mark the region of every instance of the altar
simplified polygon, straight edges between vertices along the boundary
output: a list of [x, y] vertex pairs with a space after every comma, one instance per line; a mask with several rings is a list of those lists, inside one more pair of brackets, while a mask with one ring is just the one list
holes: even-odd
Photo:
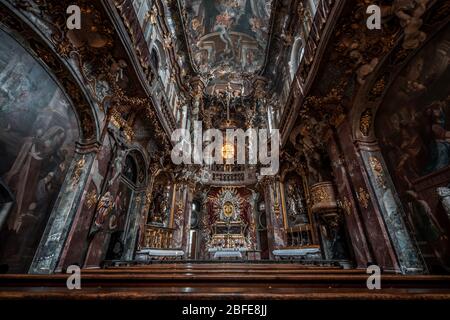
[[136, 252], [136, 257], [135, 259], [140, 262], [149, 262], [153, 260], [173, 260], [182, 259], [185, 253], [181, 250], [173, 249], [152, 249], [148, 248], [150, 249], [143, 249]]
[[242, 260], [246, 251], [246, 249], [245, 248], [237, 249], [230, 249], [214, 248], [210, 248], [208, 251], [213, 259], [215, 260], [228, 259], [233, 259]]
[[310, 247], [296, 248], [288, 248], [275, 250], [272, 252], [275, 258], [278, 259], [321, 259], [321, 251], [319, 246], [308, 246]]
[[257, 247], [255, 220], [253, 216], [253, 203], [251, 198], [251, 194], [244, 193], [236, 188], [219, 188], [209, 194], [209, 200], [207, 217], [205, 227], [205, 240], [203, 252], [203, 258], [209, 260], [250, 260], [255, 261], [261, 259], [261, 252]]
[[248, 250], [244, 233], [245, 231], [245, 224], [239, 220], [235, 221], [219, 221], [214, 224], [212, 237], [209, 243], [209, 247], [208, 251], [211, 259], [228, 259], [232, 258], [237, 259], [244, 259], [244, 253]]

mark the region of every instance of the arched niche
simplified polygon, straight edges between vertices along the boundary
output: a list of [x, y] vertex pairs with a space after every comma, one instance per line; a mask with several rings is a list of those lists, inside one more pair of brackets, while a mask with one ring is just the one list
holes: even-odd
[[160, 61], [158, 53], [156, 48], [154, 46], [151, 51], [151, 53], [150, 60], [152, 64], [155, 69], [155, 70], [159, 70], [160, 65]]
[[34, 57], [36, 62], [43, 68], [50, 78], [58, 85], [73, 109], [79, 130], [79, 136], [77, 142], [80, 148], [91, 150], [93, 146], [99, 143], [101, 134], [99, 108], [83, 88], [81, 77], [76, 72], [74, 69], [69, 67], [67, 61], [68, 57], [62, 55], [38, 28], [32, 24], [26, 24], [17, 17], [15, 11], [6, 11], [8, 10], [0, 10], [0, 18], [9, 17], [3, 20], [0, 30], [11, 38], [24, 50]]
[[147, 181], [147, 161], [144, 155], [142, 150], [138, 149], [133, 149], [129, 151], [125, 160], [125, 166], [122, 175], [127, 178], [128, 181], [132, 183], [134, 188], [141, 188], [145, 186]]
[[304, 177], [300, 176], [295, 170], [288, 170], [283, 172], [281, 179], [284, 203], [284, 216], [286, 228], [291, 228], [299, 225], [312, 223], [307, 203], [307, 185]]
[[165, 87], [166, 87], [168, 79], [169, 79], [168, 72], [168, 66], [165, 52], [164, 47], [160, 41], [159, 40], [155, 40], [154, 44], [151, 50], [151, 54], [152, 60], [155, 59], [154, 63], [155, 62], [157, 62], [157, 67], [156, 71], [158, 74], [164, 86]]
[[[97, 224], [103, 227], [110, 235], [105, 257], [105, 260], [119, 260], [131, 254], [127, 251], [132, 251], [137, 236], [138, 220], [140, 215], [141, 201], [139, 194], [146, 182], [146, 162], [144, 157], [140, 150], [135, 149], [128, 152], [125, 158], [117, 193], [113, 205], [113, 209], [109, 215], [109, 223], [101, 222]], [[102, 214], [96, 217], [101, 218]]]
[[304, 42], [302, 38], [298, 37], [297, 37], [294, 42], [293, 46], [292, 47], [290, 60], [289, 64], [290, 68], [291, 79], [294, 79], [296, 73], [302, 59], [304, 52], [305, 48], [304, 47]]
[[76, 145], [83, 137], [83, 132], [79, 128], [77, 109], [73, 107], [72, 101], [54, 78], [33, 54], [7, 33], [0, 28], [0, 150], [0, 177], [2, 184], [13, 197], [13, 205], [6, 211], [1, 210], [3, 224], [0, 233], [0, 262], [9, 265], [10, 271], [25, 272], [31, 262], [72, 160], [74, 156]]
[[155, 177], [154, 179], [152, 195], [152, 199], [147, 216], [147, 224], [168, 228], [172, 227], [173, 220], [172, 213], [172, 200], [175, 186], [173, 176], [167, 172], [161, 170]]
[[[0, 31], [3, 37], [7, 36], [16, 43], [17, 47], [9, 56], [13, 59], [23, 54], [33, 58], [34, 71], [22, 75], [33, 79], [38, 73], [45, 74], [59, 88], [60, 100], [66, 104], [73, 116], [65, 125], [72, 127], [72, 131], [76, 133], [69, 145], [66, 131], [64, 135], [60, 129], [49, 130], [44, 134], [57, 134], [61, 137], [65, 136], [64, 144], [68, 146], [60, 150], [70, 150], [73, 156], [65, 155], [70, 161], [62, 163], [57, 168], [62, 173], [48, 176], [54, 178], [62, 179], [60, 186], [55, 194], [51, 194], [48, 201], [48, 207], [44, 214], [39, 216], [36, 226], [26, 237], [13, 235], [13, 244], [5, 255], [13, 259], [7, 262], [10, 272], [51, 272], [55, 266], [63, 245], [70, 224], [79, 204], [84, 184], [100, 138], [99, 108], [95, 106], [94, 101], [80, 85], [82, 81], [79, 75], [73, 68], [69, 67], [68, 58], [59, 49], [58, 44], [47, 38], [48, 34], [35, 25], [37, 21], [21, 20], [23, 16], [15, 9], [6, 7], [0, 3], [0, 20], [2, 20]], [[10, 238], [3, 230], [7, 227], [9, 217], [13, 216], [14, 207], [4, 211], [5, 205], [1, 205], [0, 210], [1, 214], [5, 219], [0, 219], [0, 224], [5, 226], [0, 232], [3, 248], [9, 247], [3, 238]], [[46, 80], [29, 90], [28, 94], [34, 94], [39, 86], [49, 82]], [[31, 139], [36, 143], [45, 136], [36, 133]], [[51, 230], [52, 235], [59, 234], [61, 241], [56, 242], [49, 235]], [[13, 252], [15, 246], [21, 246], [21, 250], [28, 251], [23, 255], [18, 251]], [[4, 95], [0, 98], [1, 104], [5, 105], [7, 97]], [[35, 198], [45, 193], [40, 192], [28, 195]], [[58, 98], [54, 97], [51, 103], [46, 107], [47, 111]], [[34, 256], [33, 263], [30, 268], [29, 255]], [[37, 106], [45, 100], [36, 100], [33, 104]], [[45, 118], [45, 111], [38, 118]], [[50, 165], [52, 161], [46, 161], [44, 165]], [[38, 181], [42, 181], [42, 176], [38, 175]], [[57, 223], [66, 220], [66, 224]], [[43, 223], [45, 231], [40, 229]], [[19, 202], [15, 198], [13, 204]], [[12, 197], [17, 197], [11, 191]], [[28, 233], [24, 230], [22, 234]], [[61, 114], [57, 118], [61, 119]], [[30, 130], [35, 129], [30, 126]]]
[[284, 227], [286, 231], [287, 247], [305, 247], [318, 244], [317, 237], [316, 223], [311, 210], [308, 205], [309, 190], [306, 177], [299, 172], [293, 168], [286, 167], [282, 171], [280, 179], [280, 189], [282, 204]]
[[449, 209], [445, 209], [441, 193], [450, 191], [450, 72], [449, 64], [450, 58], [450, 29], [448, 28], [433, 39], [414, 56], [400, 73], [393, 84], [388, 90], [376, 114], [374, 131], [396, 189], [405, 209], [407, 220], [423, 254], [433, 268], [436, 263], [450, 266], [450, 244], [448, 240], [450, 236]]
[[[428, 36], [426, 43], [415, 51], [409, 53], [403, 61], [399, 59], [402, 55], [395, 49], [381, 61], [373, 75], [369, 77], [357, 96], [352, 112], [354, 137], [357, 142], [368, 171], [370, 181], [381, 209], [386, 211], [385, 219], [388, 228], [406, 229], [419, 248], [430, 270], [435, 271], [449, 268], [450, 246], [449, 240], [450, 234], [449, 211], [445, 205], [450, 184], [450, 145], [447, 141], [448, 124], [450, 120], [450, 88], [448, 84], [450, 80], [449, 60], [450, 56], [450, 26], [435, 29]], [[389, 219], [400, 212], [404, 215], [404, 225], [397, 220]]]

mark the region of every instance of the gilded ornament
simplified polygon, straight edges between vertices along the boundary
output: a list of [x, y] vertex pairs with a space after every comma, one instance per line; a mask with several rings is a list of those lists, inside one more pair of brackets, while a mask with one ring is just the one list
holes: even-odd
[[366, 109], [362, 114], [360, 120], [360, 130], [363, 135], [367, 137], [368, 135], [369, 137], [370, 130], [372, 123], [372, 116], [373, 118], [372, 110], [370, 109]]
[[347, 216], [350, 216], [352, 213], [352, 205], [349, 199], [346, 196], [342, 199], [344, 200], [338, 200], [338, 205], [344, 212]]
[[88, 209], [92, 209], [96, 204], [98, 200], [98, 197], [95, 189], [93, 189], [87, 194], [86, 199], [86, 204]]
[[361, 205], [364, 209], [367, 209], [369, 206], [370, 196], [367, 191], [360, 187], [358, 192], [357, 195], [358, 200]]
[[324, 187], [322, 187], [312, 190], [311, 198], [312, 204], [313, 206], [320, 203], [327, 202], [331, 201], [332, 199], [330, 195], [329, 195], [327, 191]]
[[85, 160], [84, 155], [83, 157], [76, 162], [76, 163], [72, 177], [72, 181], [71, 185], [73, 189], [74, 188], [79, 184], [82, 172], [85, 165]]
[[384, 78], [380, 78], [375, 84], [371, 91], [371, 96], [377, 97], [381, 96], [385, 89], [386, 83], [386, 82]]
[[372, 156], [370, 157], [369, 158], [369, 164], [375, 176], [376, 180], [378, 186], [384, 189], [386, 188], [386, 184], [383, 172], [383, 167], [381, 163], [378, 158]]

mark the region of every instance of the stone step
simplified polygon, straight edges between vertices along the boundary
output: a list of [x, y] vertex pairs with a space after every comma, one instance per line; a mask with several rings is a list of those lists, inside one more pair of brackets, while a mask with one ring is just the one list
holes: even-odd
[[122, 268], [116, 267], [107, 269], [81, 270], [81, 282], [82, 290], [68, 290], [66, 284], [69, 274], [39, 275], [0, 275], [0, 299], [32, 298], [37, 299], [171, 299], [175, 298], [204, 299], [235, 299], [239, 298], [252, 299], [419, 299], [450, 299], [450, 276], [428, 275], [407, 275], [381, 274], [381, 290], [367, 290], [367, 282], [368, 276], [364, 270], [346, 270], [331, 268], [319, 268], [313, 269], [293, 264], [246, 264], [200, 264], [167, 264], [126, 267]]

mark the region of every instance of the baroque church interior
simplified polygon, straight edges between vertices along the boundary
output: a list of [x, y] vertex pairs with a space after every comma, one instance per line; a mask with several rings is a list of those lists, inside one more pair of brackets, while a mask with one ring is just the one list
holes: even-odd
[[[50, 288], [61, 297], [94, 293], [114, 294], [114, 287], [128, 286], [136, 297], [223, 297], [238, 294], [242, 297], [306, 298], [312, 291], [322, 297], [343, 294], [339, 288], [353, 288], [345, 294], [370, 295], [366, 285], [367, 267], [378, 266], [390, 297], [404, 294], [410, 297], [450, 299], [450, 108], [450, 2], [437, 0], [201, 0], [0, 0], [0, 270], [0, 299], [24, 295], [44, 298]], [[212, 154], [221, 161], [210, 163], [191, 159], [195, 147], [205, 148], [205, 139], [197, 135], [199, 125], [203, 134], [209, 129], [219, 129], [224, 142]], [[57, 283], [73, 266], [81, 268], [84, 291], [68, 291]], [[368, 28], [368, 5], [380, 7], [381, 28]], [[80, 28], [68, 28], [69, 6], [76, 4], [81, 18]], [[241, 146], [246, 159], [257, 143], [259, 161], [237, 163]], [[260, 133], [254, 144], [249, 134], [244, 140], [227, 138], [227, 131]], [[177, 145], [187, 161], [174, 161]], [[139, 289], [129, 282], [139, 277]], [[264, 175], [270, 165], [276, 169]]]

